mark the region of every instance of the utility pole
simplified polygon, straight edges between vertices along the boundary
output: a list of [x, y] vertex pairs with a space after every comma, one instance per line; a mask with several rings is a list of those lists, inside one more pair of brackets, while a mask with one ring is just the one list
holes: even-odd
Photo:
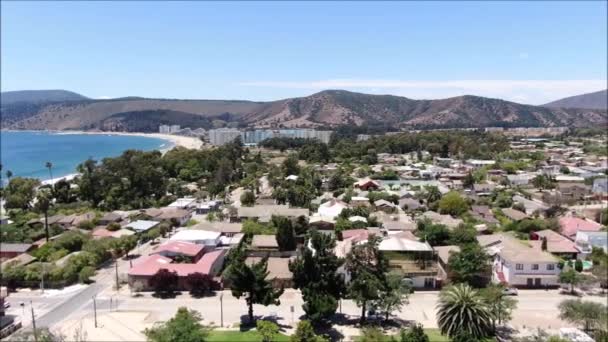
[[34, 336], [34, 341], [37, 342], [38, 342], [38, 338], [36, 326], [35, 316], [33, 307], [32, 302], [31, 300], [30, 302], [32, 319], [33, 332]]
[[99, 327], [97, 325], [97, 320], [96, 305], [95, 296], [92, 297], [93, 302], [94, 314], [94, 324], [95, 328]]
[[45, 268], [45, 264], [43, 261], [42, 265], [41, 280], [41, 293], [44, 293], [44, 280]]
[[119, 289], [119, 284], [118, 267], [118, 258], [116, 258], [115, 261], [115, 269], [116, 285], [116, 290], [118, 293]]
[[221, 327], [223, 327], [223, 293], [224, 292], [220, 293], [220, 305], [221, 321]]

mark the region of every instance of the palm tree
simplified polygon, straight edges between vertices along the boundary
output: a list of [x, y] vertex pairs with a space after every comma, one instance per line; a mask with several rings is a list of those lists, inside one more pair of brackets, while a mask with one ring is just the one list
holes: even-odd
[[487, 336], [492, 327], [491, 322], [491, 315], [488, 308], [483, 299], [478, 292], [466, 284], [461, 284], [463, 283], [447, 288], [440, 293], [438, 306], [437, 321], [442, 334], [452, 337], [462, 334], [477, 338], [481, 338]]
[[50, 236], [49, 238], [48, 215], [48, 211], [50, 207], [51, 203], [51, 196], [49, 192], [47, 190], [41, 189], [38, 194], [37, 199], [36, 205], [37, 209], [43, 212], [44, 213], [45, 221], [45, 234], [46, 240], [48, 243]]
[[50, 179], [52, 183], [53, 178], [52, 173], [52, 169], [53, 165], [52, 163], [47, 161], [45, 165], [46, 168], [48, 168], [50, 176]]

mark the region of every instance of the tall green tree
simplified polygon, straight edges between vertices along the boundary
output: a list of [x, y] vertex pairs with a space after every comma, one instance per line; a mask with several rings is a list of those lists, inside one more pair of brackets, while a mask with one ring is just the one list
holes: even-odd
[[354, 246], [347, 256], [345, 266], [351, 277], [347, 290], [348, 294], [361, 309], [361, 316], [360, 320], [363, 324], [366, 319], [366, 312], [368, 303], [372, 303], [380, 299], [387, 287], [386, 274], [388, 267], [388, 261], [379, 249], [381, 238], [377, 236], [371, 236], [365, 243]]
[[492, 326], [493, 331], [496, 332], [496, 328], [497, 324], [501, 324], [504, 322], [508, 322], [512, 317], [512, 311], [517, 307], [517, 301], [511, 297], [504, 295], [504, 287], [500, 285], [492, 285], [480, 290], [480, 294], [488, 306], [489, 310], [491, 314]]
[[163, 323], [160, 323], [151, 328], [144, 330], [147, 340], [151, 342], [171, 342], [175, 341], [186, 342], [203, 342], [207, 340], [210, 333], [211, 329], [202, 325], [200, 322], [202, 319], [201, 315], [197, 311], [189, 310], [185, 307], [180, 307], [175, 316], [168, 321]]
[[40, 184], [39, 180], [31, 178], [14, 177], [16, 178], [11, 178], [7, 187], [8, 191], [4, 194], [5, 202], [5, 208], [10, 209], [30, 209], [36, 194], [36, 189]]
[[296, 249], [295, 231], [293, 227], [292, 222], [289, 218], [281, 216], [272, 216], [271, 221], [273, 226], [276, 227], [276, 237], [278, 245], [280, 251], [292, 251]]
[[390, 316], [393, 311], [400, 311], [403, 307], [409, 303], [408, 299], [411, 292], [411, 288], [402, 282], [403, 278], [401, 275], [395, 274], [388, 274], [386, 278], [386, 285], [382, 291], [378, 299], [374, 302], [374, 306], [384, 313], [385, 317], [385, 321], [388, 321]]
[[469, 206], [466, 200], [457, 192], [451, 191], [442, 197], [439, 201], [439, 209], [442, 214], [449, 214], [453, 216], [459, 216], [469, 210]]
[[559, 282], [562, 284], [566, 284], [570, 286], [570, 293], [573, 294], [575, 293], [574, 287], [579, 284], [583, 281], [582, 277], [577, 271], [570, 267], [565, 268], [567, 269], [562, 270], [562, 271], [559, 276]]
[[606, 323], [602, 321], [606, 319], [607, 306], [602, 304], [588, 301], [583, 301], [579, 299], [568, 299], [561, 302], [558, 307], [560, 314], [560, 318], [566, 321], [583, 326], [582, 327], [585, 332], [589, 332], [596, 328], [604, 328]]
[[283, 294], [283, 288], [279, 289], [275, 289], [267, 278], [269, 273], [267, 270], [267, 263], [268, 257], [264, 258], [258, 262], [250, 265], [246, 264], [244, 259], [241, 257], [232, 262], [226, 271], [228, 281], [231, 285], [232, 294], [237, 298], [245, 297], [245, 300], [248, 306], [248, 314], [250, 323], [254, 323], [253, 304], [260, 304], [265, 306], [272, 305], [280, 305], [279, 297]]
[[437, 320], [441, 333], [450, 337], [454, 337], [462, 333], [466, 333], [474, 338], [481, 338], [487, 336], [491, 331], [491, 314], [487, 305], [477, 291], [465, 284], [457, 284], [441, 291], [437, 308]]
[[316, 324], [331, 317], [335, 313], [338, 306], [338, 302], [343, 294], [345, 289], [343, 276], [338, 273], [338, 269], [342, 266], [343, 261], [334, 254], [334, 250], [336, 243], [334, 238], [329, 235], [320, 233], [313, 229], [300, 251], [300, 254], [294, 261], [289, 263], [289, 268], [293, 275], [294, 287], [301, 290], [304, 301], [303, 308], [307, 316], [312, 322]]
[[240, 197], [241, 204], [244, 206], [250, 207], [254, 205], [256, 199], [254, 193], [251, 191], [247, 190], [243, 192]]
[[489, 258], [487, 254], [480, 245], [472, 242], [461, 247], [461, 251], [451, 254], [448, 260], [449, 276], [450, 280], [455, 283], [465, 282], [471, 285], [479, 285], [480, 275], [487, 271], [489, 266]]

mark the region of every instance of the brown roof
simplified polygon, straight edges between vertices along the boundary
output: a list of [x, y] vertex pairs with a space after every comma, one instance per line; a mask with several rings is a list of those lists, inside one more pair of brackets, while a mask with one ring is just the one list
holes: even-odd
[[524, 263], [547, 262], [557, 262], [558, 259], [551, 254], [540, 250], [535, 243], [529, 243], [529, 241], [523, 241], [518, 239], [511, 235], [504, 233], [498, 233], [500, 234], [484, 235], [477, 236], [477, 239], [482, 247], [486, 247], [489, 253], [496, 252], [504, 259], [510, 262]]
[[261, 248], [278, 248], [278, 243], [275, 235], [254, 235], [251, 244], [252, 247]]
[[[289, 268], [289, 262], [292, 258], [269, 257], [267, 263], [267, 269], [269, 273], [267, 277], [268, 280], [275, 279], [292, 279], [293, 275]], [[249, 265], [259, 262], [263, 258], [257, 257], [248, 257], [245, 262]]]
[[443, 262], [447, 264], [450, 256], [450, 253], [453, 253], [460, 252], [460, 247], [455, 245], [450, 245], [446, 246], [436, 246], [432, 248], [436, 251], [436, 252], [439, 259]]
[[176, 219], [180, 219], [190, 214], [191, 213], [187, 210], [174, 208], [166, 208], [168, 209], [163, 209], [161, 214], [155, 217], [158, 219], [165, 219], [169, 220], [174, 218]]
[[503, 214], [510, 219], [516, 221], [522, 220], [528, 217], [529, 216], [520, 211], [510, 208], [504, 208], [506, 209], [502, 209]]
[[191, 229], [204, 230], [209, 231], [213, 231], [223, 233], [240, 233], [242, 230], [242, 223], [238, 223], [216, 222], [201, 222], [189, 228]]

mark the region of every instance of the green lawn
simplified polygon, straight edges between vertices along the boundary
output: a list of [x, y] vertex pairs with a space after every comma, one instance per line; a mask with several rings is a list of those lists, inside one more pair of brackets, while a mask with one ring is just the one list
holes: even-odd
[[437, 342], [448, 342], [450, 341], [448, 337], [441, 334], [439, 330], [440, 329], [424, 329], [425, 332], [429, 338], [430, 341]]
[[[207, 341], [212, 342], [240, 342], [261, 341], [261, 337], [256, 330], [243, 331], [234, 330], [228, 331], [216, 330], [211, 332], [209, 337], [208, 337]], [[274, 341], [281, 342], [285, 342], [289, 341], [289, 336], [283, 334], [279, 334]]]

